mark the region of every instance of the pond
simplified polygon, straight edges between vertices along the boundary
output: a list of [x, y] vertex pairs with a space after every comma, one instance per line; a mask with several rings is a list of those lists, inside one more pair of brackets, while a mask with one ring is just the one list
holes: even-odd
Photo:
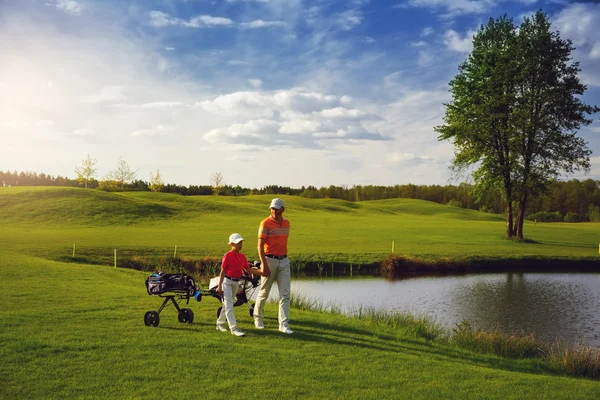
[[[298, 278], [292, 279], [292, 292], [308, 299], [315, 299], [323, 305], [335, 305], [347, 313], [362, 307], [403, 312], [407, 311], [416, 314], [427, 314], [448, 328], [452, 328], [463, 320], [469, 321], [473, 326], [486, 329], [497, 329], [504, 332], [518, 332], [533, 333], [540, 339], [553, 342], [557, 339], [578, 343], [600, 348], [600, 274], [594, 273], [494, 273], [457, 276], [431, 277], [420, 277], [397, 281], [388, 281], [378, 278], [328, 278], [322, 279]], [[271, 296], [277, 296], [276, 284]]]

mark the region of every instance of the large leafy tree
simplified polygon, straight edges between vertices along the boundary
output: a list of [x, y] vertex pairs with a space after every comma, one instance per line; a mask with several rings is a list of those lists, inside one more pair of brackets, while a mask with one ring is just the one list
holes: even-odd
[[[478, 190], [500, 189], [507, 206], [507, 237], [523, 238], [523, 224], [529, 196], [541, 190], [549, 181], [564, 172], [570, 173], [578, 169], [589, 170], [589, 157], [591, 153], [584, 140], [575, 135], [580, 127], [592, 123], [586, 116], [599, 111], [598, 107], [586, 105], [580, 98], [587, 88], [578, 80], [579, 64], [571, 61], [572, 43], [568, 40], [563, 40], [557, 32], [552, 32], [546, 15], [540, 11], [530, 18], [526, 18], [518, 28], [505, 16], [491, 20], [477, 32], [473, 41], [473, 50], [466, 61], [459, 66], [459, 74], [449, 83], [453, 99], [446, 107], [445, 124], [435, 128], [439, 135], [439, 140], [451, 140], [455, 147], [454, 167], [462, 171], [474, 168], [473, 176]], [[513, 206], [518, 205], [516, 222], [513, 226]]]

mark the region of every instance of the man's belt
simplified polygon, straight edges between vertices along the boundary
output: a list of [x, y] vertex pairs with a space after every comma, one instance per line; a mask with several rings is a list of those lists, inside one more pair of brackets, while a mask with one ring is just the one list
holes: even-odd
[[266, 257], [276, 259], [281, 260], [287, 257], [287, 254], [281, 255], [281, 256], [269, 254], [266, 254]]
[[233, 278], [226, 275], [225, 274], [225, 278], [226, 278], [228, 279], [236, 282], [240, 280], [237, 278]]

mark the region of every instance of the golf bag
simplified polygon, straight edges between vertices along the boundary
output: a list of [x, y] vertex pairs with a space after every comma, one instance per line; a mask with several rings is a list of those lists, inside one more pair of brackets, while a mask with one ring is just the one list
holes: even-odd
[[159, 295], [168, 292], [174, 292], [186, 294], [193, 297], [197, 289], [193, 278], [185, 274], [168, 274], [164, 272], [155, 272], [146, 281], [147, 290], [149, 295]]

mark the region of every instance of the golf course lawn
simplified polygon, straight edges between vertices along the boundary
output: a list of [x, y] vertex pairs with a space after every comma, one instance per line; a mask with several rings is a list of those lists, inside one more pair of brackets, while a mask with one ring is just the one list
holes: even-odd
[[[248, 238], [245, 252], [250, 260], [256, 257], [255, 240], [258, 222], [267, 215], [270, 196], [226, 197], [188, 197], [151, 193], [113, 193], [71, 188], [10, 188], [0, 191], [0, 274], [4, 283], [0, 296], [0, 398], [13, 399], [36, 398], [183, 398], [332, 399], [443, 398], [594, 399], [600, 398], [600, 381], [564, 376], [538, 359], [509, 360], [492, 355], [482, 355], [418, 337], [409, 329], [389, 327], [382, 323], [292, 308], [291, 312], [293, 336], [277, 333], [276, 304], [267, 304], [264, 332], [255, 330], [245, 305], [234, 309], [240, 326], [248, 336], [239, 338], [215, 330], [217, 300], [207, 296], [199, 303], [192, 300], [188, 306], [196, 314], [192, 324], [179, 323], [173, 305], [163, 310], [159, 327], [146, 327], [142, 319], [146, 311], [158, 309], [163, 299], [147, 294], [144, 283], [149, 273], [112, 267], [113, 249], [143, 256], [147, 252], [174, 252], [191, 257], [220, 256], [227, 251], [227, 236], [235, 230]], [[525, 234], [533, 242], [517, 243], [503, 239], [504, 225], [502, 217], [420, 201], [404, 199], [354, 203], [328, 199], [314, 200], [285, 196], [287, 218], [291, 219], [290, 257], [310, 261], [361, 263], [378, 262], [390, 253], [392, 240], [397, 252], [421, 257], [484, 258], [522, 257], [589, 259], [598, 256], [599, 224], [526, 224]], [[74, 242], [78, 256], [91, 262], [70, 262]]]

